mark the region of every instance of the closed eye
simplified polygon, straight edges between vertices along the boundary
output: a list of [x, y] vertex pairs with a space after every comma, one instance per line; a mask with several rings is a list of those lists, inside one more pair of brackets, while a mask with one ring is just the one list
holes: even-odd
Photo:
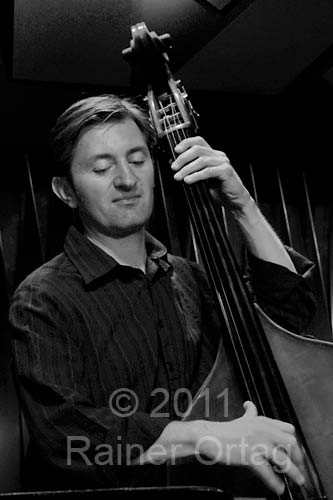
[[139, 160], [134, 161], [130, 161], [129, 163], [133, 165], [138, 167], [143, 165], [144, 164], [144, 160]]
[[109, 168], [110, 167], [107, 167], [103, 168], [99, 168], [93, 169], [93, 172], [99, 175], [100, 174], [102, 174], [106, 172]]

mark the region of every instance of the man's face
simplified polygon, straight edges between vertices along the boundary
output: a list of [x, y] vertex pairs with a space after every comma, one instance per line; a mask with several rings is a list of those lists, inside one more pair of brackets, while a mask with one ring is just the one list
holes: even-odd
[[143, 134], [135, 122], [130, 119], [125, 119], [121, 121], [93, 126], [83, 132], [74, 151], [71, 167], [71, 173], [75, 194], [75, 202], [83, 223], [88, 230], [117, 238], [127, 236], [136, 232], [144, 226], [151, 216], [153, 203], [154, 170], [151, 156]]

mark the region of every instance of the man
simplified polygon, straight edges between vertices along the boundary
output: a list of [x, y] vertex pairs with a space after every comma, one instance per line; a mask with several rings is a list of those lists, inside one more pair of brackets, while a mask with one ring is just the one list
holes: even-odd
[[[39, 459], [38, 478], [49, 471], [46, 487], [113, 486], [129, 484], [133, 468], [128, 464], [153, 464], [190, 456], [204, 457], [209, 461], [250, 467], [272, 491], [282, 493], [284, 483], [275, 466], [280, 465], [292, 481], [302, 485], [302, 456], [295, 439], [294, 429], [290, 424], [258, 416], [254, 404], [246, 401], [244, 416], [229, 422], [213, 422], [205, 420], [179, 421], [188, 401], [209, 373], [216, 354], [214, 336], [210, 337], [205, 326], [210, 323], [206, 278], [199, 266], [169, 254], [145, 229], [153, 208], [154, 169], [152, 158], [154, 138], [147, 116], [129, 100], [110, 95], [82, 99], [67, 109], [59, 119], [53, 132], [55, 171], [51, 186], [56, 195], [77, 213], [79, 223], [69, 229], [63, 252], [27, 277], [14, 294], [10, 315], [13, 332], [14, 355], [23, 407], [31, 437], [30, 454]], [[178, 156], [171, 166], [176, 181], [190, 183], [206, 180], [211, 182], [212, 194], [219, 203], [223, 202], [238, 222], [251, 256], [254, 290], [266, 311], [289, 327], [301, 331], [310, 319], [313, 311], [313, 299], [302, 275], [311, 264], [295, 253], [287, 251], [250, 196], [224, 153], [213, 149], [200, 136], [183, 140], [176, 148]]]

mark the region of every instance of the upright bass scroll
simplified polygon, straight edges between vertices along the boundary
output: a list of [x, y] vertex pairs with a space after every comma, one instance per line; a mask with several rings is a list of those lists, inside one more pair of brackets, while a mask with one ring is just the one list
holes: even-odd
[[[333, 389], [325, 382], [333, 379], [333, 347], [330, 343], [300, 338], [281, 328], [264, 315], [260, 309], [253, 304], [243, 280], [224, 228], [220, 223], [217, 208], [212, 202], [207, 185], [203, 182], [190, 185], [184, 184], [184, 194], [200, 255], [211, 285], [221, 323], [225, 327], [227, 348], [232, 355], [237, 375], [237, 382], [244, 398], [252, 400], [263, 415], [292, 423], [296, 427], [299, 444], [304, 450], [306, 466], [306, 487], [300, 487], [285, 480], [287, 487], [285, 491], [286, 498], [309, 499], [333, 498], [333, 417], [326, 417], [333, 409]], [[195, 134], [197, 130], [196, 115], [185, 91], [174, 78], [170, 70], [167, 52], [170, 47], [170, 37], [166, 35], [160, 37], [147, 29], [143, 22], [132, 27], [131, 48], [124, 51], [124, 55], [136, 68], [140, 68], [145, 77], [150, 115], [159, 138], [167, 143], [171, 157], [176, 158], [175, 148], [180, 141]], [[219, 377], [219, 366], [217, 362], [209, 378], [212, 389], [221, 390], [215, 383]], [[320, 431], [311, 427], [319, 408], [320, 415]], [[195, 404], [188, 411], [188, 419], [198, 411]], [[321, 397], [314, 401], [314, 386], [319, 388], [317, 392]], [[322, 361], [313, 366], [313, 360], [318, 355]], [[308, 376], [297, 376], [308, 369]], [[200, 391], [194, 401], [200, 402]], [[322, 396], [322, 388], [324, 384], [327, 390]]]
[[176, 141], [174, 145], [170, 143], [170, 148], [176, 145], [183, 136], [190, 136], [198, 131], [197, 115], [188, 99], [185, 89], [180, 86], [180, 82], [175, 81], [169, 67], [169, 58], [167, 52], [171, 47], [171, 38], [169, 34], [159, 36], [154, 32], [148, 32], [146, 25], [142, 22], [132, 27], [132, 35], [131, 46], [123, 51], [123, 57], [132, 64], [136, 75], [144, 75], [144, 82], [150, 114], [158, 138], [165, 138]]

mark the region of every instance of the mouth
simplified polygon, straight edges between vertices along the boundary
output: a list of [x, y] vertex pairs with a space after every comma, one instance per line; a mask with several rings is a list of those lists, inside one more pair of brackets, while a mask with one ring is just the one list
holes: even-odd
[[141, 195], [133, 195], [129, 196], [125, 196], [118, 198], [117, 198], [112, 202], [114, 203], [128, 205], [136, 203], [141, 197]]

